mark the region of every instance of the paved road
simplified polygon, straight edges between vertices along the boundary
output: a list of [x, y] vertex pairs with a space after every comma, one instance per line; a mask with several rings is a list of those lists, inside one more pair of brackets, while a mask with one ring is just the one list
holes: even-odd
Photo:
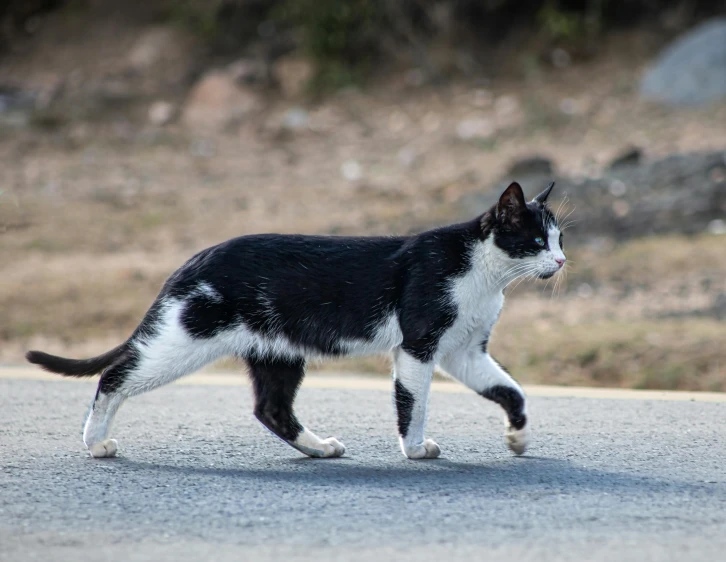
[[121, 458], [96, 461], [85, 456], [80, 437], [82, 419], [94, 391], [94, 383], [0, 378], [0, 561], [157, 560], [356, 560], [448, 559], [525, 561], [612, 560], [726, 560], [726, 401], [714, 394], [711, 402], [599, 398], [534, 396], [530, 403], [535, 439], [529, 455], [515, 459], [504, 449], [499, 411], [473, 394], [439, 388], [432, 397], [429, 433], [441, 445], [444, 459], [408, 462], [397, 450], [389, 394], [373, 383], [367, 388], [335, 388], [338, 383], [305, 385], [298, 400], [300, 417], [319, 434], [338, 436], [349, 448], [344, 459], [308, 460], [267, 434], [254, 419], [249, 388], [209, 379], [216, 384], [173, 385], [129, 401], [120, 412], [112, 435], [120, 440]]

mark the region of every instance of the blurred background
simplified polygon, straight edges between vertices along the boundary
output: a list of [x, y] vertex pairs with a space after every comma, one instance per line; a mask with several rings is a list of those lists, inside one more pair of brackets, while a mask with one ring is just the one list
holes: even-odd
[[[726, 391], [726, 3], [691, 0], [125, 0], [3, 0], [0, 11], [0, 362], [18, 364], [29, 347], [80, 357], [106, 351], [131, 333], [167, 276], [196, 251], [236, 235], [263, 231], [335, 234], [402, 234], [473, 217], [487, 210], [507, 182], [517, 179], [531, 196], [555, 179], [554, 205], [566, 218], [565, 248], [572, 263], [560, 282], [525, 282], [512, 289], [490, 348], [521, 382]], [[320, 365], [326, 369], [388, 372], [386, 360], [367, 359]]]

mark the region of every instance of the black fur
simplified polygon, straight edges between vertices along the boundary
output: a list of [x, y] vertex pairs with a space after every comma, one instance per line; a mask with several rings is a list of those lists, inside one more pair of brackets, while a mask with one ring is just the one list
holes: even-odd
[[480, 344], [480, 348], [482, 352], [486, 354], [487, 352], [489, 341], [488, 337], [482, 340], [482, 341]]
[[522, 395], [516, 389], [505, 386], [494, 386], [485, 390], [482, 394], [482, 396], [498, 404], [505, 410], [510, 424], [513, 428], [518, 430], [523, 428], [527, 422], [526, 417], [523, 412], [525, 403]]
[[99, 356], [87, 359], [79, 360], [68, 359], [52, 355], [39, 351], [30, 351], [26, 353], [26, 360], [33, 364], [37, 364], [47, 371], [60, 374], [71, 377], [89, 377], [97, 374], [113, 363], [123, 358], [129, 352], [126, 342]]
[[415, 402], [413, 394], [403, 386], [399, 379], [394, 382], [394, 393], [397, 418], [397, 423], [400, 437], [406, 437], [412, 418], [412, 413]]
[[287, 361], [270, 359], [248, 358], [247, 360], [256, 400], [254, 415], [264, 426], [284, 440], [291, 443], [295, 441], [303, 428], [302, 424], [297, 420], [293, 410], [293, 403], [304, 374], [304, 359]]

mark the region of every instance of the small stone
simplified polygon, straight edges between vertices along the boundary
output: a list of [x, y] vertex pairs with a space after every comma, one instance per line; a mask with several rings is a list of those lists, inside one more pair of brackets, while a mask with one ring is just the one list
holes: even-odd
[[726, 179], [726, 168], [720, 167], [716, 167], [711, 170], [710, 175], [711, 180], [715, 183], [723, 183]]
[[571, 116], [577, 115], [582, 113], [582, 109], [581, 105], [578, 101], [573, 98], [565, 98], [560, 102], [559, 107], [560, 111], [565, 114]]
[[614, 213], [617, 217], [622, 218], [628, 215], [630, 211], [630, 205], [625, 201], [621, 200], [617, 200], [613, 202], [612, 207]]
[[128, 60], [130, 67], [136, 70], [146, 70], [154, 66], [164, 58], [165, 58], [167, 53], [174, 50], [178, 42], [176, 35], [175, 30], [169, 27], [163, 27], [159, 26], [150, 28], [142, 32], [138, 39], [129, 51]]
[[363, 171], [362, 167], [358, 161], [353, 159], [350, 159], [343, 162], [340, 169], [342, 175], [347, 181], [351, 182], [355, 182], [360, 180], [363, 175]]
[[416, 68], [408, 71], [405, 74], [404, 80], [407, 85], [413, 87], [419, 87], [423, 85], [425, 81], [425, 77], [423, 71], [420, 69]]
[[263, 84], [267, 82], [267, 74], [265, 66], [262, 62], [258, 60], [245, 58], [236, 61], [227, 66], [227, 71], [231, 78], [239, 84], [251, 85], [252, 84]]
[[616, 197], [622, 197], [627, 191], [627, 187], [622, 181], [618, 180], [611, 181], [608, 189], [611, 194]]
[[309, 116], [307, 111], [299, 107], [295, 107], [288, 110], [284, 115], [282, 123], [283, 128], [295, 131], [307, 128], [309, 123]]
[[479, 89], [474, 92], [473, 105], [477, 107], [488, 107], [492, 105], [494, 97], [490, 91], [483, 89]]
[[299, 98], [304, 94], [308, 84], [312, 78], [315, 70], [313, 64], [309, 59], [295, 55], [281, 57], [274, 63], [272, 71], [283, 95], [290, 99]]
[[710, 234], [715, 235], [722, 235], [726, 234], [726, 221], [720, 219], [716, 219], [709, 222], [707, 229]]
[[219, 71], [210, 71], [200, 79], [189, 94], [182, 113], [182, 122], [189, 127], [201, 129], [213, 129], [220, 130], [235, 122], [243, 119], [256, 111], [261, 105], [259, 97], [256, 93], [247, 88], [239, 87], [229, 74]]
[[396, 133], [400, 132], [405, 129], [409, 121], [409, 120], [405, 113], [397, 110], [392, 113], [389, 117], [388, 122], [388, 128], [392, 133]]
[[551, 59], [553, 66], [560, 69], [569, 67], [572, 61], [571, 55], [565, 50], [561, 48], [555, 48], [551, 54]]
[[215, 143], [210, 139], [201, 138], [193, 140], [190, 146], [190, 153], [194, 156], [200, 158], [208, 158], [214, 156], [216, 149]]
[[585, 299], [591, 298], [594, 293], [592, 286], [587, 283], [581, 283], [577, 289], [577, 293], [578, 297]]
[[418, 153], [413, 147], [409, 146], [405, 146], [398, 151], [397, 157], [400, 164], [405, 168], [410, 169], [413, 165], [418, 157]]
[[148, 119], [151, 124], [157, 126], [162, 126], [168, 124], [174, 116], [176, 111], [174, 104], [164, 101], [157, 101], [152, 103], [148, 111]]
[[494, 106], [497, 128], [506, 128], [520, 125], [524, 119], [524, 115], [520, 106], [519, 102], [515, 96], [509, 95], [503, 95], [496, 99]]
[[482, 139], [486, 139], [492, 136], [496, 130], [491, 121], [491, 120], [484, 118], [469, 118], [461, 121], [457, 124], [456, 131], [457, 136], [463, 140]]

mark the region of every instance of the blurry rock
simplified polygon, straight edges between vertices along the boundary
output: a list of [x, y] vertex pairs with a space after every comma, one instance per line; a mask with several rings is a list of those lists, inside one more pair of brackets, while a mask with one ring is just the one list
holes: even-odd
[[407, 71], [404, 76], [404, 80], [407, 86], [414, 87], [419, 87], [423, 85], [425, 81], [425, 76], [423, 71], [419, 68], [415, 68]]
[[521, 124], [524, 120], [524, 115], [517, 97], [510, 95], [503, 95], [496, 99], [494, 103], [494, 107], [496, 119], [496, 128], [504, 128], [515, 127]]
[[246, 85], [267, 85], [269, 82], [269, 75], [267, 67], [262, 60], [245, 58], [236, 61], [232, 63], [227, 67], [227, 71], [231, 78], [239, 84]]
[[397, 154], [397, 158], [399, 162], [404, 168], [408, 169], [412, 168], [419, 156], [418, 152], [411, 146], [404, 146], [399, 150]]
[[613, 179], [608, 187], [609, 193], [615, 197], [620, 197], [624, 196], [627, 192], [627, 187], [624, 182], [617, 179]]
[[553, 164], [551, 160], [545, 157], [539, 156], [532, 156], [520, 159], [511, 164], [507, 172], [507, 176], [513, 179], [532, 176], [554, 176]]
[[363, 175], [363, 171], [362, 167], [358, 161], [353, 159], [345, 160], [341, 165], [341, 174], [347, 181], [351, 182], [355, 182], [361, 179]]
[[726, 234], [726, 221], [719, 219], [715, 219], [709, 223], [707, 228], [709, 233], [715, 235], [722, 235]]
[[173, 118], [176, 112], [174, 104], [164, 101], [157, 101], [152, 103], [148, 111], [148, 119], [151, 124], [157, 126], [162, 126], [168, 124]]
[[474, 93], [473, 100], [473, 104], [477, 107], [488, 107], [492, 105], [494, 97], [491, 92], [485, 89], [477, 89]]
[[640, 95], [646, 99], [677, 105], [700, 106], [726, 98], [726, 18], [720, 18], [703, 23], [675, 41], [664, 50], [644, 76], [640, 85]]
[[230, 125], [243, 120], [261, 107], [261, 101], [258, 94], [246, 88], [239, 87], [229, 74], [219, 71], [210, 71], [202, 77], [192, 89], [185, 103], [182, 114], [182, 122], [187, 126], [197, 129], [222, 130]]
[[128, 62], [131, 68], [141, 71], [151, 68], [164, 59], [170, 51], [173, 51], [178, 40], [178, 36], [175, 30], [169, 27], [152, 27], [141, 34], [131, 49], [128, 56]]
[[632, 147], [614, 158], [608, 166], [608, 170], [613, 171], [638, 165], [641, 161], [642, 157], [642, 150], [636, 147]]
[[588, 176], [579, 181], [572, 177], [554, 175], [542, 176], [534, 175], [512, 178], [511, 170], [485, 190], [476, 189], [462, 194], [456, 204], [463, 219], [471, 216], [473, 209], [485, 210], [495, 203], [499, 195], [512, 179], [519, 180], [529, 198], [543, 189], [547, 181], [555, 181], [556, 185], [549, 201], [553, 208], [558, 208], [565, 195], [570, 202], [563, 205], [560, 214], [564, 222], [575, 221], [567, 230], [568, 244], [582, 244], [601, 238], [624, 240], [645, 236], [665, 234], [700, 234], [706, 232], [726, 235], [726, 183], [713, 176], [712, 171], [726, 166], [726, 151], [702, 153], [676, 154], [661, 159], [619, 168], [615, 171], [605, 170], [599, 177]]
[[60, 96], [63, 90], [64, 85], [64, 81], [61, 75], [53, 73], [50, 73], [41, 78], [37, 91], [35, 103], [36, 109], [44, 110], [50, 107]]
[[572, 61], [571, 55], [565, 50], [561, 48], [555, 48], [551, 53], [551, 60], [554, 67], [559, 68], [566, 68], [570, 66]]
[[[133, 96], [153, 99], [172, 95], [189, 85], [190, 80], [198, 74], [200, 58], [196, 53], [202, 48], [199, 37], [178, 27], [153, 26], [141, 31], [136, 41], [129, 51], [120, 72], [111, 72], [114, 81], [121, 81]], [[88, 91], [83, 76], [69, 76], [66, 79], [68, 90]]]
[[291, 55], [281, 57], [274, 63], [272, 71], [283, 95], [288, 98], [293, 99], [301, 97], [304, 94], [308, 84], [314, 74], [314, 67], [312, 63], [309, 59], [295, 55]]
[[491, 120], [483, 117], [473, 117], [462, 120], [458, 123], [456, 129], [456, 136], [462, 140], [486, 139], [492, 136], [496, 130]]
[[293, 107], [285, 112], [282, 122], [283, 128], [294, 131], [302, 130], [307, 128], [309, 124], [309, 114], [305, 109], [298, 107]]
[[570, 116], [582, 115], [587, 111], [588, 107], [588, 103], [584, 100], [580, 100], [572, 98], [565, 98], [560, 101], [559, 106], [560, 111], [564, 114]]
[[216, 145], [213, 140], [204, 138], [193, 139], [190, 145], [190, 154], [195, 157], [200, 158], [212, 158], [216, 153]]

